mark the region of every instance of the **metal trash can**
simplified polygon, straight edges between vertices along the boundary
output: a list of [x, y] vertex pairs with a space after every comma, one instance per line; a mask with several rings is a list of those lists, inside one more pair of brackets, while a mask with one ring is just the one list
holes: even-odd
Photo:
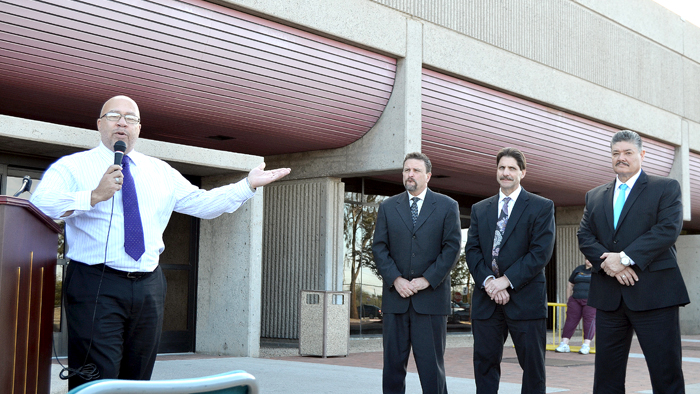
[[300, 290], [299, 324], [299, 355], [304, 356], [348, 356], [350, 324], [349, 318], [350, 312], [349, 306], [351, 293], [347, 291], [324, 291]]

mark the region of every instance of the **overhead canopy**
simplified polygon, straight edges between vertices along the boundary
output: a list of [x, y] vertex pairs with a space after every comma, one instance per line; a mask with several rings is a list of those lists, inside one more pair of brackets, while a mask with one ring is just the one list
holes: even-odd
[[395, 59], [200, 0], [113, 1], [95, 0], [91, 2], [51, 0], [44, 1], [0, 0], [0, 75], [0, 111], [4, 114], [93, 129], [102, 103], [114, 95], [125, 94], [135, 99], [140, 107], [143, 127], [141, 136], [152, 139], [263, 156], [341, 147], [359, 139], [374, 125], [383, 111], [393, 88], [396, 66]]
[[[496, 154], [503, 147], [511, 146], [520, 149], [525, 155], [527, 162], [526, 176], [522, 183], [526, 189], [552, 199], [559, 205], [583, 205], [585, 193], [592, 188], [615, 179], [610, 156], [610, 139], [617, 129], [488, 88], [429, 70], [423, 69], [422, 151], [430, 157], [434, 167], [433, 175], [439, 175], [430, 185], [480, 195], [492, 195], [497, 191], [496, 174]], [[648, 174], [667, 176], [671, 169], [675, 155], [673, 146], [643, 137], [646, 154], [643, 167]]]

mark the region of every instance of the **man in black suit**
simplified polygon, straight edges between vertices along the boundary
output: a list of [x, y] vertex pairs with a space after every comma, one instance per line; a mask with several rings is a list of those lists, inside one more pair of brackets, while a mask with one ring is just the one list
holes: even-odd
[[497, 155], [497, 180], [500, 185], [499, 193], [472, 206], [471, 220], [465, 252], [470, 272], [476, 283], [472, 299], [472, 329], [474, 340], [474, 365], [477, 393], [497, 393], [501, 374], [500, 366], [504, 344], [509, 332], [514, 343], [519, 363], [523, 370], [522, 393], [545, 393], [545, 364], [547, 301], [544, 268], [552, 256], [555, 234], [554, 205], [552, 201], [526, 191], [519, 185], [526, 172], [526, 161], [524, 156], [517, 148], [504, 148]]
[[461, 232], [458, 205], [456, 201], [444, 195], [433, 192], [427, 188], [431, 175], [431, 163], [426, 155], [417, 152], [408, 154], [404, 159], [403, 172], [403, 182], [407, 192], [388, 198], [379, 206], [372, 248], [375, 261], [383, 280], [382, 308], [383, 314], [383, 340], [384, 348], [383, 393], [404, 393], [406, 370], [409, 354], [412, 347], [422, 387], [424, 393], [447, 394], [444, 364], [447, 316], [450, 312], [450, 273], [458, 258], [461, 241]]
[[648, 175], [640, 168], [645, 154], [640, 136], [631, 130], [616, 132], [611, 141], [612, 165], [617, 177], [614, 181], [591, 190], [586, 195], [586, 204], [578, 235], [580, 250], [593, 265], [588, 304], [596, 308], [597, 333], [594, 384], [594, 393], [624, 393], [627, 360], [634, 330], [645, 355], [654, 393], [685, 393], [682, 369], [679, 318], [679, 306], [689, 304], [689, 297], [677, 263], [675, 243], [682, 226], [682, 205], [680, 185], [675, 179]]

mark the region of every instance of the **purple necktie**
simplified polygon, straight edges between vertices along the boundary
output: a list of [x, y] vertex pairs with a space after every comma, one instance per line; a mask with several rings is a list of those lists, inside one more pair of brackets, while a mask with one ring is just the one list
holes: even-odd
[[126, 253], [131, 256], [134, 260], [138, 261], [145, 251], [144, 235], [134, 180], [131, 174], [128, 156], [124, 156], [122, 160], [122, 172], [124, 176], [122, 190], [122, 196], [124, 216], [124, 236], [125, 242], [124, 244]]

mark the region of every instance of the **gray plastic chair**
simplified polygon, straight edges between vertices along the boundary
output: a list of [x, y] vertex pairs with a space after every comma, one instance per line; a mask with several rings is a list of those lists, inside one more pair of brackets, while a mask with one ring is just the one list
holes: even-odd
[[105, 379], [87, 383], [71, 390], [68, 394], [183, 394], [205, 393], [228, 394], [258, 394], [258, 388], [255, 378], [250, 374], [244, 371], [232, 371], [226, 373], [196, 378], [165, 380], [131, 380]]

